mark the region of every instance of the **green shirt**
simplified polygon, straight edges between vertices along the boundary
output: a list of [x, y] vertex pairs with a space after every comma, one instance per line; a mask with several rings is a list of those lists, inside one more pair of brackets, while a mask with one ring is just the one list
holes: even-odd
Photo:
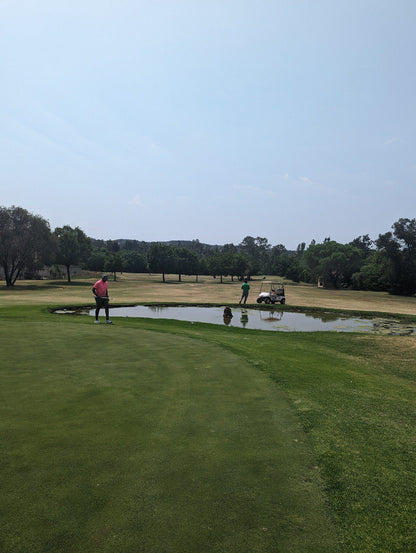
[[243, 292], [248, 292], [250, 288], [250, 286], [247, 282], [243, 283], [241, 289], [242, 287]]

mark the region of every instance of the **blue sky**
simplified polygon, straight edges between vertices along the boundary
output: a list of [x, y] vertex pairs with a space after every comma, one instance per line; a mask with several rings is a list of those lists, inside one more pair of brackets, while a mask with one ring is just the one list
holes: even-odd
[[107, 239], [128, 238], [142, 240], [198, 239], [209, 243], [239, 243], [246, 235], [266, 237], [272, 245], [282, 243], [293, 250], [300, 242], [321, 241], [327, 236], [344, 243], [366, 233], [375, 239], [401, 217], [416, 218], [416, 128], [415, 105], [416, 2], [412, 0], [209, 0], [82, 0], [0, 0], [0, 206], [18, 205], [45, 217], [53, 228], [67, 224], [81, 227], [90, 237]]

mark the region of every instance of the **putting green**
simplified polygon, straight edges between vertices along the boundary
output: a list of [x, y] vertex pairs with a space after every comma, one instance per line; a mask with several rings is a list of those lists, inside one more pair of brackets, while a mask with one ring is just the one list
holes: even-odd
[[0, 549], [6, 553], [40, 552], [209, 553], [255, 552], [318, 553], [338, 551], [335, 534], [328, 518], [309, 445], [291, 405], [276, 384], [242, 358], [214, 344], [180, 336], [130, 328], [94, 324], [0, 321], [0, 381], [1, 486], [0, 507]]

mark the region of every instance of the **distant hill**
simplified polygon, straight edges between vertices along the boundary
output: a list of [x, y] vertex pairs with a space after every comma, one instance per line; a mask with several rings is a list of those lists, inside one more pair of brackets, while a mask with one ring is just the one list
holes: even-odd
[[104, 240], [91, 238], [91, 241], [93, 249], [107, 248], [111, 244], [118, 244], [119, 249], [136, 250], [146, 252], [154, 242], [171, 246], [187, 248], [200, 254], [207, 253], [217, 248], [221, 250], [223, 246], [221, 245], [214, 245], [202, 243], [198, 240], [181, 240], [159, 241], [153, 241], [151, 242], [128, 239]]
[[[103, 248], [117, 250], [117, 249], [138, 251], [145, 254], [150, 248], [151, 244], [156, 243], [164, 244], [170, 246], [186, 248], [200, 255], [206, 255], [217, 248], [220, 252], [225, 245], [203, 243], [196, 239], [192, 240], [180, 240], [158, 241], [153, 241], [151, 242], [129, 239], [103, 240], [91, 238], [91, 241], [93, 249], [98, 249]], [[295, 255], [297, 251], [287, 250], [286, 254]], [[240, 251], [240, 247], [238, 243], [235, 246], [238, 252]], [[116, 246], [113, 249], [110, 245]]]
[[172, 246], [178, 247], [182, 247], [197, 251], [201, 250], [202, 251], [206, 251], [213, 250], [217, 248], [222, 249], [223, 245], [213, 245], [199, 242], [199, 240], [172, 240], [170, 241], [165, 241], [160, 243]]

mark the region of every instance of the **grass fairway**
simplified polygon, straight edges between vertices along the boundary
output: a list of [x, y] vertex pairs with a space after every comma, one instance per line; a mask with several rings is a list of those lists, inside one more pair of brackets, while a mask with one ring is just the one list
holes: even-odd
[[[0, 551], [8, 553], [121, 552], [161, 552], [412, 553], [416, 550], [416, 395], [415, 338], [335, 333], [278, 333], [163, 320], [115, 319], [114, 326], [94, 325], [89, 317], [51, 315], [45, 305], [90, 303], [88, 282], [57, 290], [55, 285], [16, 289], [0, 298], [0, 463]], [[136, 284], [132, 280], [113, 284], [121, 301], [133, 296]], [[414, 312], [414, 298], [388, 305], [401, 313]], [[384, 311], [384, 296], [367, 294], [374, 311]], [[202, 284], [197, 297], [217, 302], [217, 297]], [[347, 302], [359, 304], [360, 295], [350, 294]], [[161, 295], [148, 287], [148, 297]]]
[[221, 346], [183, 336], [135, 328], [71, 323], [68, 317], [56, 323], [33, 320], [0, 322], [1, 370], [0, 425], [2, 446], [0, 511], [1, 515], [0, 548], [3, 553], [68, 552], [277, 552], [337, 552], [336, 538], [323, 501], [319, 478], [313, 466], [313, 453], [292, 407], [278, 386], [244, 359]]

